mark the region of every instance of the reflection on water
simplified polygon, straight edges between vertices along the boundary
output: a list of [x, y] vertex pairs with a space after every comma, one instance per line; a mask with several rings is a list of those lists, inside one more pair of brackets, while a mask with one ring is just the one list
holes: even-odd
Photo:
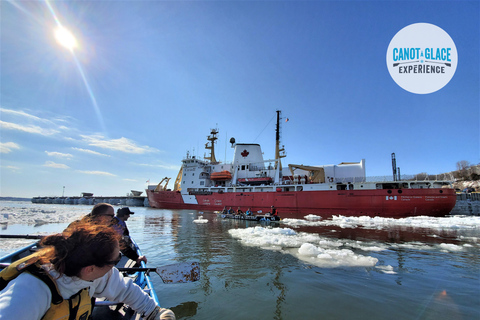
[[[186, 261], [200, 261], [201, 279], [195, 283], [165, 284], [153, 273], [152, 278], [162, 306], [172, 308], [179, 319], [320, 319], [480, 319], [479, 301], [480, 271], [479, 228], [475, 221], [461, 220], [456, 226], [426, 228], [426, 221], [422, 227], [386, 225], [352, 226], [338, 225], [287, 225], [282, 223], [272, 228], [252, 221], [224, 220], [209, 212], [201, 213], [208, 223], [194, 223], [200, 213], [187, 210], [162, 210], [147, 208], [135, 208], [135, 213], [127, 223], [131, 233], [141, 247], [151, 267]], [[48, 224], [35, 228], [29, 225], [9, 225], [2, 233], [56, 232], [65, 226]], [[376, 263], [368, 266], [349, 266], [365, 258]], [[324, 267], [324, 262], [339, 265], [335, 268]], [[0, 239], [0, 251], [6, 242]], [[307, 243], [312, 250], [305, 250]], [[444, 222], [436, 219], [433, 223]]]

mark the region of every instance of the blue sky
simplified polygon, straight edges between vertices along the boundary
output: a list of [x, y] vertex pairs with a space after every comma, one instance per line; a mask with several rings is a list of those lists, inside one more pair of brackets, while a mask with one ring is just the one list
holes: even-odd
[[[282, 138], [287, 154], [284, 164], [324, 165], [366, 159], [367, 176], [391, 175], [391, 152], [396, 152], [397, 164], [403, 174], [429, 173], [434, 174], [455, 170], [457, 161], [465, 160], [473, 164], [479, 163], [480, 49], [480, 1], [77, 1], [52, 1], [49, 6], [43, 1], [1, 1], [1, 51], [0, 150], [1, 196], [61, 196], [65, 185], [65, 195], [76, 196], [83, 192], [92, 192], [96, 195], [124, 195], [132, 190], [144, 190], [148, 179], [152, 185], [169, 176], [174, 181], [186, 152], [204, 157], [206, 138], [211, 128], [218, 127], [217, 159], [231, 161], [233, 153], [227, 140], [234, 136], [237, 142], [261, 143], [265, 158], [273, 158], [275, 146], [275, 110], [280, 109], [283, 117]], [[421, 22], [434, 24], [447, 32], [455, 43], [458, 54], [458, 66], [452, 80], [439, 91], [429, 94], [415, 94], [404, 90], [393, 81], [386, 66], [386, 54], [389, 43], [397, 32], [408, 25]], [[54, 30], [58, 23], [70, 30], [79, 42], [73, 53], [55, 42]]]

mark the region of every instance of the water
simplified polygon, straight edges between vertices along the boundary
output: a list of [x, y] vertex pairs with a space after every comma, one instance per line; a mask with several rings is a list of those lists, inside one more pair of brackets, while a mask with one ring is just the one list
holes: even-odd
[[[179, 319], [428, 319], [480, 319], [480, 217], [420, 218], [399, 220], [363, 218], [341, 218], [323, 221], [290, 220], [270, 226], [247, 221], [223, 220], [208, 212], [202, 213], [189, 210], [165, 210], [137, 207], [131, 209], [136, 212], [127, 223], [131, 233], [148, 259], [148, 266], [160, 266], [180, 261], [200, 261], [202, 275], [199, 282], [184, 284], [163, 284], [157, 275], [152, 276], [162, 306], [172, 308]], [[79, 206], [0, 202], [1, 234], [47, 233], [60, 231], [72, 220], [90, 211], [90, 206]], [[0, 256], [30, 241], [0, 239]], [[14, 219], [16, 215], [29, 213], [45, 223], [51, 221], [56, 222], [39, 225], [18, 223], [29, 219]], [[9, 215], [9, 224], [2, 224], [2, 215]], [[64, 221], [55, 220], [54, 215], [65, 216]]]

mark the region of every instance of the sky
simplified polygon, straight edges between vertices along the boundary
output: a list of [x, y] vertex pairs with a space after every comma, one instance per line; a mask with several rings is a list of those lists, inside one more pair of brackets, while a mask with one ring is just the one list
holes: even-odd
[[[171, 188], [186, 154], [204, 157], [206, 139], [213, 127], [219, 130], [216, 151], [217, 161], [232, 162], [233, 150], [228, 142], [232, 136], [239, 143], [260, 143], [265, 159], [274, 158], [276, 109], [282, 111], [281, 141], [287, 156], [281, 164], [327, 165], [366, 160], [366, 176], [391, 176], [391, 154], [395, 152], [397, 165], [403, 174], [437, 174], [456, 170], [457, 162], [464, 160], [472, 164], [480, 164], [480, 1], [48, 1], [7, 1], [0, 1], [0, 196], [26, 197], [43, 196], [78, 196], [84, 191], [99, 196], [122, 196], [170, 176]], [[427, 94], [416, 94], [402, 88], [390, 77], [386, 60], [387, 48], [398, 31], [414, 23], [429, 23], [443, 29], [454, 41], [458, 55], [458, 63], [452, 79], [440, 90]], [[64, 47], [55, 39], [55, 31], [60, 25], [71, 31], [78, 45], [73, 48]]]

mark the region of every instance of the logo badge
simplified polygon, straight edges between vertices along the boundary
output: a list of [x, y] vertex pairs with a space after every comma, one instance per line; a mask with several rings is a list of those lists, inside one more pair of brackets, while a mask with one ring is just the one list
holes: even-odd
[[456, 70], [458, 59], [456, 46], [450, 36], [442, 29], [432, 24], [424, 23], [416, 23], [408, 26], [400, 30], [392, 39], [387, 50], [386, 61], [388, 70], [392, 78], [401, 88], [412, 93], [419, 94], [427, 94], [435, 92], [446, 86], [452, 78]]

